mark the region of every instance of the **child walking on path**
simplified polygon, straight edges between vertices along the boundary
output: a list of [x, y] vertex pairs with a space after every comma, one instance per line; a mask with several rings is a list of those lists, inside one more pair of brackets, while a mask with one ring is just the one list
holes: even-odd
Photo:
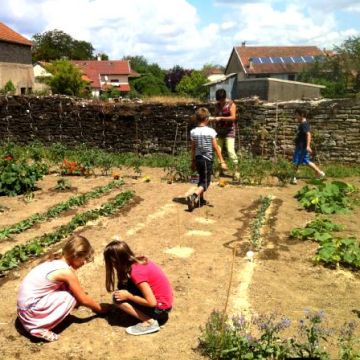
[[107, 245], [104, 251], [104, 257], [106, 269], [106, 287], [107, 291], [114, 291], [116, 277], [118, 290], [113, 293], [113, 301], [119, 309], [141, 321], [137, 324], [126, 328], [127, 333], [133, 335], [142, 335], [160, 331], [159, 321], [165, 323], [172, 308], [173, 302], [173, 290], [167, 277], [160, 267], [143, 256], [135, 256], [127, 244], [123, 241], [114, 240]]
[[210, 185], [213, 165], [213, 157], [214, 149], [219, 159], [222, 169], [226, 171], [227, 167], [226, 164], [222, 156], [221, 151], [216, 141], [217, 132], [208, 126], [210, 113], [206, 108], [200, 108], [196, 111], [195, 115], [197, 123], [197, 127], [191, 130], [190, 134], [192, 145], [192, 170], [196, 170], [199, 175], [199, 179], [197, 188], [192, 195], [187, 197], [188, 208], [190, 212], [197, 206], [206, 204], [203, 195]]
[[62, 253], [53, 255], [49, 260], [42, 263], [32, 269], [22, 282], [19, 289], [17, 299], [17, 314], [20, 321], [24, 327], [31, 335], [51, 342], [57, 340], [60, 336], [51, 331], [55, 326], [62, 322], [77, 304], [85, 306], [98, 313], [103, 313], [107, 311], [110, 305], [104, 304], [99, 304], [84, 292], [74, 271], [81, 267], [87, 262], [91, 260], [94, 252], [89, 242], [85, 237], [78, 235], [73, 235], [67, 242], [62, 250]]
[[[299, 124], [298, 126], [297, 133], [295, 140], [295, 149], [293, 158], [293, 162], [295, 166], [295, 174], [297, 171], [299, 166], [303, 164], [308, 166], [314, 170], [318, 177], [324, 177], [325, 173], [318, 168], [314, 163], [310, 161], [310, 154], [312, 153], [311, 144], [311, 137], [310, 126], [306, 119], [306, 111], [298, 107], [295, 111], [295, 117]], [[295, 176], [292, 181], [293, 185], [298, 182]]]

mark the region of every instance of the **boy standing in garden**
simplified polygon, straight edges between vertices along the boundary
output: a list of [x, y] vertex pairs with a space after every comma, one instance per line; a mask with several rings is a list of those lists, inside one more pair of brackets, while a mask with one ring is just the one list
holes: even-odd
[[227, 167], [223, 158], [219, 147], [216, 141], [217, 132], [208, 126], [210, 113], [206, 108], [199, 108], [195, 114], [197, 125], [197, 127], [192, 130], [190, 134], [192, 147], [192, 170], [197, 171], [199, 175], [199, 179], [197, 188], [192, 195], [187, 197], [188, 210], [191, 211], [197, 206], [205, 205], [206, 203], [203, 196], [204, 193], [210, 185], [213, 163], [213, 157], [214, 149], [219, 159], [222, 169], [226, 171]]
[[[295, 175], [299, 166], [303, 164], [308, 166], [314, 170], [318, 177], [324, 177], [325, 173], [318, 168], [314, 163], [310, 161], [310, 154], [312, 153], [311, 144], [311, 137], [310, 126], [306, 119], [306, 111], [298, 107], [295, 111], [295, 117], [298, 122], [299, 123], [295, 140], [295, 149], [293, 157], [293, 162], [295, 166]], [[292, 180], [293, 185], [297, 183], [297, 179], [295, 176]]]

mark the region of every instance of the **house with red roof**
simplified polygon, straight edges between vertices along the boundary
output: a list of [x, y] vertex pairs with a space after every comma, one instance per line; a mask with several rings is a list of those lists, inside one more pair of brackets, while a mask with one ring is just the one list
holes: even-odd
[[32, 92], [34, 84], [34, 77], [31, 53], [32, 42], [13, 30], [2, 22], [0, 22], [0, 89], [4, 88], [5, 84], [10, 80], [14, 85], [16, 89], [16, 94], [26, 94]]
[[314, 63], [316, 58], [326, 56], [324, 52], [315, 46], [247, 46], [244, 42], [241, 46], [237, 46], [233, 48], [225, 70], [225, 74], [238, 73], [238, 80], [260, 78], [275, 78], [285, 80], [296, 80], [299, 73], [306, 69]]
[[94, 97], [98, 97], [104, 91], [110, 88], [117, 89], [120, 93], [125, 95], [130, 92], [129, 78], [138, 76], [140, 75], [131, 69], [129, 60], [73, 60], [72, 63], [82, 71], [83, 75], [83, 79], [89, 82], [92, 94]]
[[306, 83], [297, 81], [298, 75], [303, 71], [307, 69], [319, 58], [327, 56], [327, 54], [315, 46], [247, 46], [244, 42], [241, 46], [237, 46], [233, 48], [229, 59], [225, 69], [225, 78], [205, 84], [209, 89], [209, 94], [210, 100], [214, 100], [217, 89], [223, 88], [232, 99], [255, 97], [267, 101], [283, 101], [307, 98], [317, 98], [321, 97], [321, 90], [325, 86]]

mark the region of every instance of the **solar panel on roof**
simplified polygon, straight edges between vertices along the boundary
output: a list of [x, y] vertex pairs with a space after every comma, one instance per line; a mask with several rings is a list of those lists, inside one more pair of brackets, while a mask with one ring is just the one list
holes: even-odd
[[314, 62], [315, 58], [314, 60], [314, 56], [303, 56], [303, 58], [307, 64], [308, 63]]
[[293, 57], [282, 57], [283, 61], [286, 63], [294, 63], [293, 59], [291, 58]]
[[274, 64], [275, 63], [282, 63], [283, 62], [281, 58], [282, 57], [273, 57], [271, 58]]
[[266, 64], [271, 64], [271, 60], [270, 57], [261, 57], [260, 60], [261, 58], [261, 63]]
[[253, 65], [254, 64], [261, 64], [262, 63], [260, 58], [259, 57], [256, 57], [252, 58]]
[[294, 56], [292, 57], [295, 63], [303, 63], [304, 61], [302, 57], [300, 56]]

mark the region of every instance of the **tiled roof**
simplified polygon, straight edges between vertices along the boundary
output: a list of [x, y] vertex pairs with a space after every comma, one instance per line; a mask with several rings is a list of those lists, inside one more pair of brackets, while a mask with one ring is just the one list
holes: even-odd
[[4, 23], [0, 22], [0, 41], [4, 41], [14, 43], [25, 45], [32, 46], [32, 42], [13, 30], [8, 27]]
[[244, 68], [245, 72], [249, 74], [284, 73], [295, 73], [300, 72], [310, 64], [306, 63], [281, 63], [259, 64], [252, 64], [250, 67], [250, 59], [254, 58], [273, 57], [290, 57], [313, 56], [324, 56], [324, 52], [315, 46], [243, 46], [239, 46], [234, 48]]
[[100, 75], [128, 75], [132, 74], [131, 68], [128, 60], [115, 60], [111, 61], [107, 60], [106, 61], [92, 60], [73, 60], [72, 63], [78, 67], [87, 77], [91, 82], [91, 87], [96, 88], [101, 88], [100, 79]]

